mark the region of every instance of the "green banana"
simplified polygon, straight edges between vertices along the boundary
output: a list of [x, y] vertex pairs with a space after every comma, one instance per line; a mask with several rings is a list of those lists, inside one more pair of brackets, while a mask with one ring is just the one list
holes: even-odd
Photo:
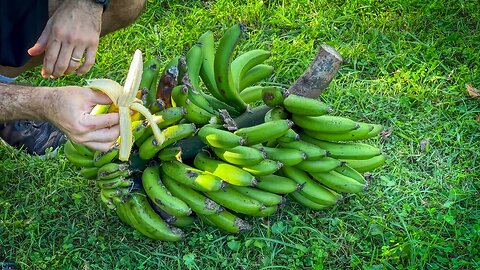
[[301, 194], [301, 192], [297, 191], [289, 194], [289, 196], [295, 200], [295, 201], [304, 206], [314, 210], [322, 210], [326, 208], [331, 207], [331, 205], [321, 204], [317, 203], [313, 201]]
[[196, 89], [190, 88], [188, 92], [188, 97], [189, 101], [193, 103], [197, 106], [209, 113], [212, 114], [216, 114], [215, 110], [205, 96], [207, 95], [202, 92], [194, 90]]
[[143, 230], [148, 232], [148, 235], [151, 235], [155, 237], [155, 239], [166, 241], [179, 241], [184, 237], [184, 233], [179, 229], [174, 227], [170, 227], [154, 210], [149, 204], [147, 198], [143, 194], [133, 193], [127, 201], [126, 200], [127, 207], [138, 224], [135, 228], [141, 227]]
[[108, 209], [113, 210], [116, 208], [115, 204], [113, 203], [113, 199], [106, 196], [102, 190], [100, 192], [100, 198], [101, 200]]
[[194, 166], [199, 169], [205, 171], [214, 175], [220, 178], [224, 181], [230, 184], [238, 186], [255, 186], [257, 183], [257, 179], [250, 173], [235, 166], [209, 157], [206, 152], [200, 152], [195, 156], [194, 161]]
[[200, 71], [204, 57], [202, 48], [203, 44], [201, 43], [196, 43], [189, 49], [186, 55], [187, 72], [190, 80], [190, 82], [194, 90], [200, 92], [201, 90], [199, 81], [200, 77], [199, 78]]
[[353, 130], [343, 133], [326, 133], [304, 129], [304, 132], [308, 135], [314, 138], [327, 141], [353, 141], [367, 139], [369, 138], [368, 135], [371, 130], [373, 130], [373, 126], [369, 124], [363, 123], [358, 123], [359, 125], [358, 129]]
[[283, 102], [283, 107], [288, 111], [293, 114], [299, 115], [314, 116], [319, 116], [324, 115], [333, 111], [331, 107], [318, 99], [314, 99], [294, 94], [290, 94]]
[[182, 163], [178, 161], [172, 161], [168, 162], [163, 162], [161, 165], [161, 174], [162, 178], [165, 178], [164, 174], [178, 182], [200, 191], [216, 191], [225, 188], [225, 182], [220, 178], [214, 175], [198, 169], [192, 167], [186, 164]]
[[271, 76], [274, 72], [274, 67], [270, 65], [263, 64], [259, 64], [247, 71], [243, 77], [241, 78], [239, 86], [239, 91], [242, 91], [248, 87], [253, 85]]
[[222, 129], [221, 125], [213, 124], [208, 124], [201, 127], [198, 131], [197, 135], [204, 143], [213, 147], [226, 149], [227, 148], [231, 148], [243, 145], [245, 141], [243, 138], [229, 131]]
[[67, 140], [65, 144], [64, 145], [64, 153], [66, 157], [70, 162], [79, 167], [95, 167], [94, 162], [92, 157], [90, 156], [85, 156], [79, 153], [74, 147], [71, 140]]
[[369, 186], [365, 183], [361, 183], [352, 178], [339, 173], [336, 171], [331, 171], [324, 173], [315, 172], [310, 172], [310, 175], [321, 184], [338, 192], [353, 193], [357, 193], [365, 190]]
[[203, 58], [202, 63], [199, 74], [205, 86], [213, 97], [217, 99], [223, 101], [227, 101], [223, 96], [218, 90], [215, 78], [214, 64], [215, 58], [214, 35], [212, 31], [207, 31], [201, 35], [198, 42], [202, 44], [201, 48], [203, 53]]
[[166, 104], [164, 100], [160, 98], [156, 98], [154, 102], [153, 101], [149, 108], [150, 112], [153, 114], [165, 109], [166, 108]]
[[162, 219], [166, 221], [168, 224], [177, 228], [185, 228], [189, 227], [193, 225], [195, 220], [194, 217], [190, 216], [178, 216], [172, 215], [168, 213], [157, 207], [153, 204], [151, 204], [152, 208], [160, 215]]
[[313, 133], [315, 132], [330, 133], [338, 133], [342, 134], [349, 131], [353, 130], [358, 129], [360, 125], [356, 122], [350, 119], [345, 117], [329, 115], [313, 116], [309, 116], [293, 114], [292, 117], [293, 122], [298, 126]]
[[[153, 115], [153, 118], [158, 127], [161, 129], [171, 126], [180, 122], [180, 120], [184, 119], [186, 112], [185, 108], [181, 106], [182, 107], [173, 107], [167, 108]], [[144, 141], [153, 135], [153, 131], [148, 125], [142, 135], [135, 140], [135, 143], [139, 148]]]
[[129, 193], [129, 189], [124, 187], [119, 187], [117, 188], [108, 189], [110, 188], [101, 189], [101, 193], [103, 197], [111, 200], [116, 197], [119, 197], [127, 195]]
[[193, 213], [191, 209], [184, 201], [177, 197], [172, 195], [168, 189], [164, 185], [161, 179], [158, 166], [152, 166], [145, 169], [142, 175], [142, 181], [143, 187], [146, 193], [153, 203], [166, 212], [172, 215], [179, 216], [187, 216]]
[[243, 194], [251, 198], [260, 202], [266, 206], [273, 206], [278, 205], [284, 202], [284, 198], [282, 196], [266, 191], [263, 190], [250, 187], [230, 186], [230, 187]]
[[276, 161], [268, 159], [264, 159], [257, 164], [249, 166], [242, 167], [243, 170], [248, 172], [255, 176], [260, 176], [269, 175], [274, 173], [283, 167], [283, 163], [279, 162], [281, 161]]
[[171, 94], [171, 98], [173, 107], [179, 107], [184, 106], [186, 102], [188, 99], [188, 92], [189, 90], [187, 85], [181, 84], [183, 85], [178, 85], [173, 88]]
[[224, 96], [226, 101], [240, 111], [245, 111], [246, 107], [246, 103], [241, 99], [233, 80], [231, 67], [232, 57], [236, 47], [243, 33], [244, 26], [241, 24], [236, 24], [229, 28], [228, 28], [220, 39], [215, 53], [214, 64], [214, 71], [217, 88], [221, 95]]
[[235, 212], [248, 215], [252, 215], [258, 212], [265, 207], [261, 202], [243, 194], [236, 190], [230, 186], [228, 186], [223, 190], [208, 192], [204, 192], [205, 195], [219, 204]]
[[125, 177], [130, 176], [132, 172], [129, 168], [129, 164], [127, 163], [108, 163], [99, 168], [97, 174], [97, 178], [98, 180], [105, 179], [111, 179], [119, 176], [123, 176]]
[[146, 97], [146, 101], [144, 105], [148, 108], [150, 108], [157, 98], [156, 96], [157, 88], [157, 82], [159, 77], [161, 62], [159, 58], [155, 57], [146, 62], [143, 69], [142, 78], [140, 85], [140, 90], [144, 87], [148, 89], [148, 93]]
[[363, 175], [356, 170], [351, 167], [347, 164], [343, 164], [345, 165], [335, 168], [334, 170], [339, 173], [345, 176], [352, 178], [358, 182], [363, 184], [367, 184], [367, 182]]
[[302, 188], [303, 186], [299, 184], [291, 179], [283, 176], [273, 174], [271, 175], [259, 176], [257, 185], [255, 187], [259, 189], [278, 194], [287, 194], [293, 192]]
[[142, 144], [139, 148], [139, 156], [143, 159], [148, 160], [152, 158], [156, 155], [158, 151], [180, 140], [191, 136], [195, 134], [196, 129], [195, 124], [191, 123], [184, 124], [179, 124], [167, 127], [161, 132], [165, 135], [165, 140], [162, 144], [158, 144], [156, 140], [154, 135], [151, 136], [146, 140]]
[[185, 117], [188, 121], [196, 124], [203, 125], [209, 123], [216, 123], [220, 122], [220, 120], [217, 115], [215, 112], [215, 114], [208, 111], [202, 108], [193, 102], [189, 99], [187, 99], [184, 105], [186, 112]]
[[87, 179], [94, 179], [98, 176], [97, 175], [99, 168], [97, 167], [82, 167], [79, 172], [80, 174], [81, 175]]
[[219, 111], [223, 109], [225, 110], [233, 117], [239, 116], [242, 113], [237, 110], [237, 109], [230, 105], [212, 96], [205, 94], [204, 97], [209, 103], [215, 111]]
[[374, 127], [373, 128], [367, 135], [368, 138], [372, 138], [372, 137], [376, 136], [382, 132], [384, 128], [384, 126], [379, 124], [370, 124]]
[[351, 159], [344, 159], [342, 160], [351, 167], [356, 170], [360, 173], [362, 173], [370, 171], [380, 166], [385, 163], [386, 159], [387, 158], [383, 155], [379, 155], [368, 159], [357, 160]]
[[345, 143], [331, 142], [319, 140], [312, 137], [304, 133], [301, 133], [300, 136], [304, 141], [314, 144], [328, 151], [330, 156], [334, 158], [341, 159], [367, 159], [381, 154], [381, 150], [377, 147], [362, 143]]
[[188, 69], [185, 56], [181, 56], [178, 58], [177, 71], [178, 69], [177, 84], [180, 85], [187, 85], [189, 80], [187, 70]]
[[284, 166], [294, 166], [305, 160], [306, 160], [307, 156], [304, 152], [296, 149], [286, 148], [278, 148], [270, 147], [259, 145], [254, 145], [251, 147], [259, 149], [267, 154], [267, 159], [269, 159], [281, 162]]
[[[276, 139], [276, 142], [281, 143], [288, 143], [293, 142], [300, 141], [301, 138], [299, 134], [292, 129], [289, 129], [284, 135]], [[310, 158], [308, 154], [307, 153], [307, 157]], [[312, 155], [311, 153], [310, 156]]]
[[267, 111], [264, 118], [264, 122], [268, 122], [274, 120], [276, 120], [287, 119], [289, 116], [288, 112], [282, 107], [278, 106], [276, 106]]
[[160, 240], [153, 234], [146, 230], [145, 226], [140, 224], [137, 220], [133, 215], [132, 210], [128, 205], [127, 202], [129, 199], [126, 200], [121, 202], [117, 202], [114, 198], [113, 201], [116, 206], [116, 209], [117, 215], [121, 218], [123, 222], [129, 225], [145, 236], [152, 239]]
[[257, 164], [266, 158], [266, 153], [252, 147], [246, 146], [237, 146], [232, 148], [226, 149], [211, 147], [216, 156], [228, 163], [240, 166], [251, 166]]
[[211, 215], [219, 212], [225, 209], [214, 201], [208, 198], [202, 194], [189, 187], [178, 182], [166, 175], [163, 176], [163, 182], [170, 192], [175, 196], [179, 198], [185, 202], [195, 213], [205, 215]]
[[238, 233], [243, 232], [249, 230], [251, 226], [244, 220], [240, 218], [228, 211], [224, 210], [217, 214], [207, 216], [203, 215], [199, 215], [201, 219], [206, 221], [207, 223], [215, 226], [227, 232], [234, 233]]
[[253, 86], [246, 87], [244, 90], [239, 93], [240, 97], [245, 103], [249, 104], [253, 104], [259, 101], [262, 101], [262, 92], [264, 88], [264, 86], [257, 85], [253, 85]]
[[287, 94], [285, 90], [281, 88], [273, 86], [267, 86], [263, 88], [262, 93], [262, 99], [265, 105], [266, 105], [273, 108], [273, 107], [278, 106], [282, 104]]
[[75, 149], [78, 153], [84, 156], [91, 157], [93, 157], [94, 153], [94, 151], [90, 149], [86, 146], [82, 144], [76, 143], [70, 140], [70, 141]]
[[264, 142], [281, 137], [293, 126], [293, 121], [286, 119], [280, 120], [275, 120], [250, 127], [241, 128], [235, 131], [234, 134], [238, 135], [245, 139], [245, 145], [253, 145]]
[[254, 49], [241, 54], [234, 59], [231, 64], [231, 69], [233, 84], [238, 92], [240, 92], [240, 81], [243, 76], [253, 67], [262, 63], [266, 60], [271, 56], [271, 52], [265, 50], [259, 49]]
[[96, 181], [96, 185], [101, 189], [108, 189], [125, 188], [130, 187], [133, 185], [133, 181], [130, 179], [126, 177], [122, 176], [120, 176], [110, 179], [101, 179]]
[[277, 211], [282, 205], [272, 205], [274, 206], [270, 206], [266, 207], [259, 212], [252, 215], [252, 216], [257, 217], [264, 217], [272, 215], [276, 213]]
[[314, 144], [304, 141], [300, 140], [298, 141], [284, 142], [280, 142], [280, 145], [285, 148], [290, 148], [299, 150], [303, 152], [307, 155], [307, 160], [318, 160], [325, 157], [330, 154], [326, 150]]
[[309, 196], [309, 198], [319, 204], [332, 205], [336, 203], [342, 198], [342, 196], [333, 192], [319, 184], [315, 181], [305, 172], [299, 169], [292, 167], [288, 167], [286, 166], [282, 168], [282, 172], [285, 176], [290, 178], [299, 184], [303, 186], [300, 192]]
[[177, 218], [172, 222], [170, 224], [175, 227], [180, 228], [186, 228], [190, 227], [194, 224], [195, 220], [196, 219], [191, 216], [183, 216], [179, 217], [175, 217]]
[[182, 162], [182, 147], [180, 146], [171, 146], [165, 148], [159, 151], [158, 156], [160, 160], [161, 161], [171, 161], [176, 160]]
[[[149, 123], [147, 120], [140, 120], [132, 122], [132, 135], [135, 143], [136, 141], [140, 139], [147, 129], [147, 127]], [[152, 133], [153, 135], [153, 130]]]
[[307, 160], [303, 161], [296, 165], [295, 166], [295, 167], [308, 172], [328, 172], [344, 164], [344, 162], [330, 157], [325, 157], [315, 160]]
[[93, 157], [94, 165], [94, 166], [99, 167], [111, 162], [118, 157], [119, 151], [119, 146], [120, 145], [116, 144], [109, 149], [110, 150], [104, 151], [96, 151]]

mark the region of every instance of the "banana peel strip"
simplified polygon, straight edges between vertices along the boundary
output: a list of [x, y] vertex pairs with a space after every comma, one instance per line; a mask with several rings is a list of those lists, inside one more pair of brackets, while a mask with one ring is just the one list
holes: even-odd
[[136, 97], [137, 92], [141, 81], [143, 70], [143, 63], [142, 54], [140, 50], [135, 51], [123, 88], [119, 83], [109, 79], [95, 79], [88, 82], [87, 86], [92, 89], [103, 92], [111, 99], [113, 104], [119, 108], [120, 141], [119, 156], [119, 160], [124, 161], [128, 161], [133, 143], [132, 125], [131, 120], [130, 110], [134, 110], [145, 116], [153, 131], [156, 140], [161, 144], [166, 139], [154, 120], [152, 115], [148, 110]]

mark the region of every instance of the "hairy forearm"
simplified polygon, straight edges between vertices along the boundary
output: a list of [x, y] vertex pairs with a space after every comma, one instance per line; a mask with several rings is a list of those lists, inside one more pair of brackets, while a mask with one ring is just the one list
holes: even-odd
[[24, 119], [25, 120], [45, 120], [46, 109], [49, 107], [48, 97], [52, 92], [52, 88], [35, 87], [10, 84], [4, 84], [0, 83], [0, 122]]

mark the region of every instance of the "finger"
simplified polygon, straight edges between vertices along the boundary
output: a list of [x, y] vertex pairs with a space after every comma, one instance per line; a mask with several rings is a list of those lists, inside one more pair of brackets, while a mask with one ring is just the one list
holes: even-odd
[[96, 150], [104, 152], [109, 150], [114, 144], [115, 142], [108, 143], [92, 142], [86, 142], [88, 143], [84, 143], [84, 145], [93, 150]]
[[81, 65], [81, 61], [77, 61], [78, 59], [82, 59], [85, 51], [85, 47], [81, 46], [77, 47], [75, 47], [73, 51], [69, 62], [69, 66], [65, 72], [65, 74], [70, 74], [77, 70]]
[[82, 66], [76, 71], [77, 75], [82, 75], [89, 71], [95, 62], [95, 58], [97, 50], [97, 46], [92, 46], [94, 47], [88, 47], [86, 51], [85, 58], [85, 60]]
[[70, 64], [70, 60], [72, 55], [73, 49], [73, 45], [70, 43], [63, 42], [54, 67], [52, 75], [55, 77], [60, 77], [64, 75], [66, 71]]
[[42, 75], [44, 78], [48, 78], [52, 75], [56, 61], [58, 57], [59, 52], [61, 48], [61, 43], [58, 41], [52, 41], [47, 45], [47, 49], [44, 57], [44, 61], [42, 71]]
[[117, 123], [117, 125], [105, 128], [94, 130], [85, 134], [80, 138], [84, 142], [91, 142], [110, 143], [115, 142], [118, 138], [120, 134], [119, 131], [119, 126]]
[[42, 54], [46, 50], [48, 39], [48, 33], [51, 32], [47, 29], [49, 29], [48, 25], [47, 25], [37, 41], [31, 48], [27, 51], [29, 55], [34, 56], [36, 56]]
[[92, 115], [88, 114], [84, 115], [84, 120], [82, 124], [82, 125], [86, 126], [92, 129], [101, 129], [111, 127], [119, 124], [119, 114], [117, 113], [106, 113], [108, 114]]
[[95, 104], [100, 104], [105, 105], [112, 104], [112, 100], [105, 94], [99, 91], [90, 90], [93, 92], [93, 96], [91, 102]]

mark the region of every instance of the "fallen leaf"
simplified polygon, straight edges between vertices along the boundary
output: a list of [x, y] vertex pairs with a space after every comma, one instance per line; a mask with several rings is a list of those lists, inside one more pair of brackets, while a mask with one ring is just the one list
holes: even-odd
[[425, 139], [421, 141], [420, 144], [420, 151], [423, 152], [428, 152], [429, 146], [429, 140], [427, 139]]
[[476, 98], [480, 98], [480, 91], [474, 87], [470, 84], [467, 84], [465, 85], [468, 93], [470, 97]]

